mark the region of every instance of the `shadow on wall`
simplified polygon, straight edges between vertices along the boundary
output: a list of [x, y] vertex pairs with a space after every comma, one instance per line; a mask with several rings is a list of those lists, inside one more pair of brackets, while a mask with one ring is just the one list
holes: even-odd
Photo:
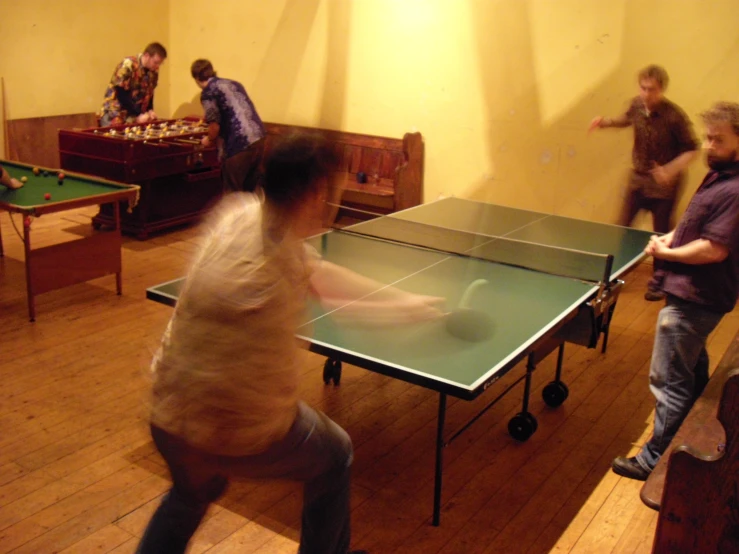
[[318, 125], [323, 128], [336, 129], [343, 129], [343, 119], [346, 96], [347, 71], [350, 40], [351, 2], [331, 2], [328, 7], [329, 11], [328, 40], [328, 59], [324, 82], [323, 98]]
[[[601, 47], [604, 52], [597, 54], [611, 70], [598, 69], [609, 78], [597, 81], [597, 90], [572, 90], [558, 98], [563, 108], [551, 115], [542, 103], [549, 91], [542, 87], [542, 72], [534, 50], [537, 37], [537, 26], [532, 18], [530, 2], [523, 2], [492, 9], [479, 7], [475, 13], [475, 34], [481, 65], [480, 72], [485, 96], [488, 100], [487, 129], [491, 173], [469, 187], [465, 195], [472, 198], [555, 214], [568, 215], [607, 222], [614, 221], [623, 195], [622, 165], [631, 150], [619, 151], [625, 139], [617, 133], [588, 138], [586, 131], [590, 119], [599, 114], [593, 111], [593, 96], [613, 86], [621, 76], [616, 65], [622, 54], [613, 51], [614, 45], [584, 45], [583, 50]], [[615, 150], [606, 167], [592, 162], [603, 149]], [[568, 64], [561, 64], [546, 79], [559, 85], [561, 72], [571, 71]], [[514, 57], [501, 57], [497, 53], [511, 50], [514, 45], [518, 54]], [[592, 186], [604, 180], [609, 183], [607, 189]], [[592, 50], [577, 55], [593, 57]], [[507, 29], [517, 29], [513, 36]], [[612, 25], [624, 24], [616, 19]]]
[[270, 97], [272, 106], [281, 106], [279, 114], [273, 112], [271, 120], [284, 121], [304, 54], [305, 54], [320, 2], [316, 0], [287, 0], [279, 22], [251, 88], [254, 92], [254, 97]]
[[[707, 11], [705, 19], [695, 17], [702, 8], [694, 1], [675, 11], [673, 23], [687, 34], [650, 42], [644, 32], [647, 26], [636, 3], [621, 0], [571, 13], [561, 9], [559, 16], [591, 21], [602, 10], [603, 34], [573, 33], [572, 42], [560, 41], [548, 50], [542, 47], [554, 23], [545, 19], [534, 0], [519, 3], [474, 3], [473, 18], [483, 92], [488, 104], [484, 132], [488, 141], [489, 172], [469, 185], [463, 196], [525, 208], [605, 222], [615, 222], [624, 195], [633, 134], [630, 129], [585, 133], [590, 120], [597, 115], [612, 117], [624, 112], [630, 98], [637, 94], [637, 71], [651, 63], [664, 64], [673, 81], [665, 95], [687, 111], [698, 137], [702, 128], [698, 113], [717, 100], [715, 88], [734, 94], [736, 81], [722, 78], [738, 67], [737, 38], [715, 44], [714, 57], [681, 65], [676, 62], [695, 49], [694, 44], [719, 21], [722, 7]], [[707, 170], [702, 160], [690, 164], [687, 184], [679, 193], [675, 217], [680, 217]], [[636, 226], [651, 229], [651, 218], [642, 216]], [[500, 56], [501, 52], [516, 51], [516, 56]]]
[[200, 101], [200, 94], [196, 93], [189, 102], [180, 104], [172, 113], [172, 118], [176, 119], [191, 116], [202, 117], [204, 114]]
[[[247, 86], [247, 90], [263, 120], [274, 122], [284, 122], [295, 114], [288, 114], [291, 99], [296, 90], [296, 83], [316, 22], [317, 14], [321, 4], [320, 0], [288, 0], [282, 10], [279, 21], [270, 40], [264, 57], [252, 84]], [[327, 47], [322, 99], [317, 113], [306, 114], [305, 119], [293, 120], [288, 123], [328, 129], [353, 131], [342, 127], [346, 94], [347, 70], [350, 39], [351, 2], [332, 2], [327, 5], [328, 25], [326, 31]], [[172, 118], [194, 115], [203, 116], [198, 92], [190, 100], [173, 109]], [[259, 98], [269, 98], [269, 108], [261, 107]]]

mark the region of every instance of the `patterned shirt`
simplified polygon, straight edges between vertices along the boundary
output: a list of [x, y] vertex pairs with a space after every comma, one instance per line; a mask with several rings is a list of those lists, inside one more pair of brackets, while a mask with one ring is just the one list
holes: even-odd
[[[647, 111], [640, 97], [635, 97], [624, 117], [628, 124], [634, 127], [634, 143], [632, 153], [633, 173], [631, 181], [632, 188], [641, 189], [645, 196], [652, 198], [672, 198], [677, 192], [676, 182], [666, 187], [660, 186], [652, 177], [650, 172], [656, 164], [665, 165], [683, 153], [696, 150], [698, 146], [689, 118], [677, 105], [665, 98], [651, 111]], [[680, 181], [683, 175], [678, 175], [676, 181]]]
[[[147, 69], [142, 65], [141, 55], [128, 57], [116, 66], [115, 70], [106, 90], [103, 104], [99, 116], [106, 119], [109, 125], [119, 125], [128, 122], [137, 116], [153, 108], [154, 91], [158, 83], [158, 71]], [[128, 98], [119, 98], [120, 88]]]
[[210, 123], [216, 123], [220, 126], [219, 136], [224, 140], [225, 158], [233, 156], [245, 150], [252, 144], [265, 137], [266, 133], [262, 121], [257, 112], [244, 87], [238, 82], [223, 78], [213, 77], [208, 82], [201, 94], [201, 103], [205, 112], [205, 122]]
[[729, 312], [734, 308], [739, 290], [739, 162], [724, 170], [709, 172], [693, 197], [673, 235], [672, 248], [703, 238], [724, 246], [730, 251], [728, 257], [720, 263], [694, 265], [668, 261], [665, 265], [667, 272], [663, 287], [666, 292], [687, 301], [699, 304], [710, 310], [722, 313]]

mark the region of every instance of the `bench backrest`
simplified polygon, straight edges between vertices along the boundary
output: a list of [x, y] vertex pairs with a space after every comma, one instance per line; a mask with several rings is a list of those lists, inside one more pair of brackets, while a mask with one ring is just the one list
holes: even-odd
[[[719, 450], [706, 454], [700, 453], [690, 446], [678, 446], [670, 454], [653, 548], [655, 554], [706, 553], [739, 552], [739, 369], [730, 372], [724, 385], [718, 410], [718, 419], [725, 429], [725, 442]], [[739, 362], [735, 353], [734, 362]]]
[[267, 137], [265, 147], [265, 155], [279, 138], [298, 132], [310, 133], [321, 137], [329, 143], [336, 153], [339, 161], [336, 171], [347, 173], [342, 204], [352, 205], [372, 211], [384, 213], [401, 210], [422, 203], [423, 181], [424, 145], [421, 133], [407, 133], [401, 139], [266, 122]]

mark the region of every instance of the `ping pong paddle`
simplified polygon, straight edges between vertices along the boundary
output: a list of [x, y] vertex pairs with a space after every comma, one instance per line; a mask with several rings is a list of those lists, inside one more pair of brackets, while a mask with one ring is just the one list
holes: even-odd
[[493, 322], [491, 317], [486, 312], [469, 307], [473, 300], [473, 297], [477, 289], [488, 285], [488, 281], [483, 279], [478, 279], [469, 285], [465, 291], [460, 301], [458, 308], [454, 310], [447, 316], [446, 325], [447, 331], [452, 335], [463, 340], [473, 342], [477, 342], [485, 340], [492, 334], [493, 328]]

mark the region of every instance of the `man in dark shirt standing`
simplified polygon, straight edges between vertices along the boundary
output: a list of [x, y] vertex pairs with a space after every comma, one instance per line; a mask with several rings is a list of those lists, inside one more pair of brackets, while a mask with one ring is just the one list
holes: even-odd
[[218, 77], [210, 61], [198, 58], [191, 66], [191, 74], [202, 91], [200, 100], [205, 113], [205, 120], [208, 125], [208, 135], [202, 140], [205, 146], [214, 144], [219, 136], [223, 142], [222, 178], [225, 192], [242, 191], [253, 192], [258, 184], [259, 168], [264, 147], [265, 130], [262, 122], [244, 87], [236, 81]]
[[[616, 118], [596, 117], [590, 124], [590, 131], [599, 128], [619, 128], [634, 126], [634, 143], [632, 153], [633, 166], [623, 206], [618, 221], [619, 225], [630, 226], [640, 209], [652, 212], [654, 232], [665, 233], [672, 229], [671, 221], [676, 199], [684, 179], [684, 171], [696, 155], [698, 146], [689, 119], [679, 107], [663, 96], [669, 79], [665, 70], [661, 66], [649, 65], [638, 74], [640, 94], [632, 100], [626, 113]], [[654, 272], [644, 298], [654, 301], [663, 299], [662, 282], [664, 274], [661, 262], [655, 259]]]
[[645, 251], [656, 259], [664, 261], [665, 275], [663, 289], [667, 296], [666, 306], [659, 312], [650, 370], [650, 387], [656, 399], [654, 434], [634, 458], [618, 457], [613, 461], [613, 472], [634, 479], [645, 480], [667, 447], [708, 381], [708, 357], [705, 347], [707, 337], [718, 324], [723, 316], [734, 308], [739, 290], [739, 103], [720, 102], [702, 115], [706, 129], [705, 147], [707, 163], [711, 169], [696, 192], [676, 229], [665, 235], [652, 237]]
[[158, 118], [153, 110], [154, 104], [154, 92], [158, 82], [158, 72], [159, 68], [167, 56], [166, 49], [159, 43], [155, 42], [146, 46], [143, 53], [136, 56], [127, 57], [117, 65], [106, 91], [103, 105], [99, 114], [99, 125], [103, 127], [133, 123], [145, 124]]

